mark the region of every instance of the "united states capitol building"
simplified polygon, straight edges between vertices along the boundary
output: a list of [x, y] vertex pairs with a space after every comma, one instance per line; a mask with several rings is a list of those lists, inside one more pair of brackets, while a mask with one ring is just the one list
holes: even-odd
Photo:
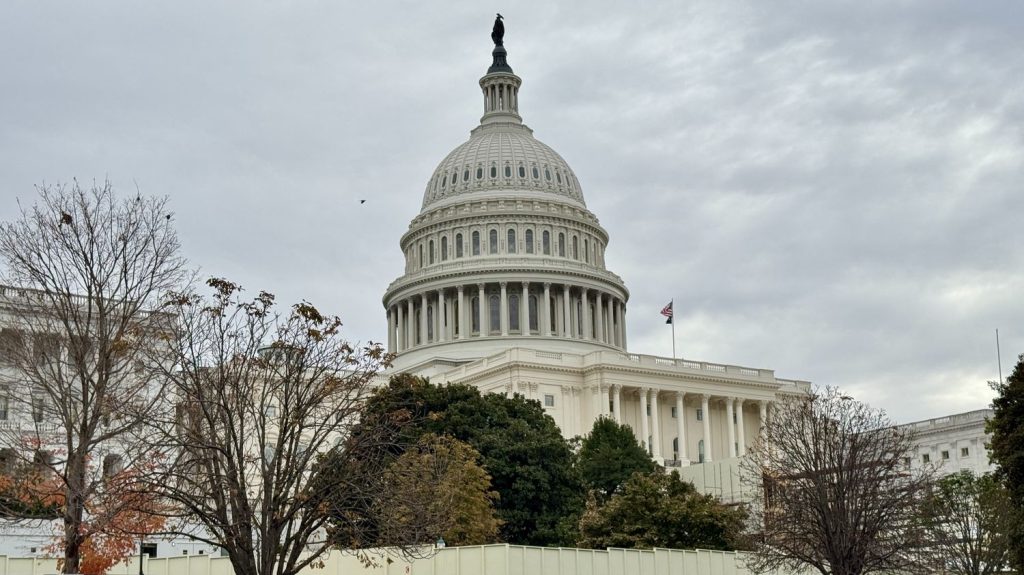
[[388, 324], [388, 348], [397, 355], [392, 372], [406, 371], [429, 377], [432, 381], [468, 383], [486, 392], [515, 393], [540, 401], [567, 438], [588, 433], [597, 417], [607, 416], [631, 426], [656, 461], [672, 468], [741, 457], [767, 415], [770, 404], [782, 395], [808, 392], [809, 382], [778, 378], [772, 370], [632, 353], [627, 346], [628, 290], [624, 280], [606, 267], [605, 252], [610, 236], [586, 205], [581, 182], [567, 162], [554, 150], [540, 141], [523, 121], [519, 98], [522, 81], [509, 64], [501, 35], [496, 36], [491, 65], [479, 82], [484, 111], [468, 140], [447, 154], [428, 179], [420, 210], [399, 242], [405, 257], [405, 272], [388, 286], [383, 298]]

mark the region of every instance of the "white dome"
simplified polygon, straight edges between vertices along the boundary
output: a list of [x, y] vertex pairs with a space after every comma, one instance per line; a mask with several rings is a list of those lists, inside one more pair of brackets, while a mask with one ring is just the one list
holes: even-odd
[[423, 211], [432, 205], [447, 200], [481, 192], [503, 193], [512, 190], [542, 192], [585, 206], [580, 185], [575, 175], [563, 158], [551, 148], [533, 137], [530, 129], [519, 123], [485, 124], [474, 130], [469, 140], [449, 153], [436, 169], [425, 190], [422, 207]]

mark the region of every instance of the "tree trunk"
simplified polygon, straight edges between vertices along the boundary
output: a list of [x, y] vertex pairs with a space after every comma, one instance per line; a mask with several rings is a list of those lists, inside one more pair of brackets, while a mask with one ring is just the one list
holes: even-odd
[[80, 572], [82, 538], [81, 529], [84, 511], [84, 501], [85, 469], [84, 458], [74, 455], [70, 455], [67, 464], [67, 489], [65, 497], [64, 528], [64, 557], [63, 572], [67, 574], [76, 574]]

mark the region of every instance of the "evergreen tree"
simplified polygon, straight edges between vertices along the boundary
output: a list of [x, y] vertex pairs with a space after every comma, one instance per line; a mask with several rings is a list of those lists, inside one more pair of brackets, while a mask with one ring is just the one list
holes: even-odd
[[[379, 444], [395, 446], [391, 455], [398, 457], [405, 446], [412, 446], [425, 434], [446, 435], [467, 443], [480, 454], [482, 466], [491, 477], [492, 488], [498, 493], [496, 506], [501, 524], [499, 538], [513, 544], [538, 545], [570, 544], [572, 535], [566, 533], [565, 519], [578, 516], [584, 504], [583, 488], [573, 467], [573, 453], [554, 421], [544, 411], [539, 402], [517, 395], [511, 399], [499, 394], [482, 394], [474, 387], [466, 385], [434, 385], [424, 378], [401, 374], [392, 377], [388, 387], [377, 390], [367, 403], [360, 427], [392, 430], [393, 438]], [[353, 439], [358, 443], [361, 431], [357, 428]]]
[[624, 424], [620, 424], [609, 418], [600, 418], [595, 423], [590, 433], [582, 441], [577, 462], [580, 477], [586, 487], [597, 492], [598, 498], [603, 501], [610, 497], [636, 472], [650, 473], [658, 469], [657, 465], [638, 442], [631, 428]]
[[[1024, 354], [1021, 354], [1013, 371], [1004, 383], [990, 383], [998, 394], [992, 403], [993, 415], [987, 423], [986, 429], [991, 438], [990, 446], [990, 458], [997, 466], [997, 475], [1005, 484], [1010, 494], [1010, 498], [1019, 514], [1024, 508]], [[1011, 536], [1011, 564], [1018, 573], [1024, 571], [1024, 526], [1019, 522], [1015, 522]]]

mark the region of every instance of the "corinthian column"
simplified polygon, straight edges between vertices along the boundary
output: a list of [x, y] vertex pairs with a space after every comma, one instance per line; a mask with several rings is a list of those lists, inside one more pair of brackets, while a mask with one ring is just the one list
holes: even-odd
[[661, 432], [659, 406], [658, 398], [659, 390], [655, 388], [651, 390], [651, 412], [652, 438], [652, 454], [655, 460], [660, 464], [664, 463], [661, 447]]
[[538, 317], [540, 330], [541, 335], [547, 337], [551, 336], [551, 329], [550, 288], [551, 284], [546, 281], [543, 285], [543, 307], [538, 306], [538, 314], [540, 314], [540, 310], [543, 309], [543, 315]]
[[507, 336], [509, 332], [508, 328], [509, 320], [507, 290], [507, 282], [500, 282], [500, 323], [501, 321], [500, 331], [502, 336]]
[[681, 465], [684, 466], [690, 465], [687, 454], [687, 447], [685, 433], [686, 426], [685, 419], [685, 393], [680, 391], [676, 393], [676, 410], [677, 422], [676, 420], [678, 451], [677, 458], [681, 461]]
[[465, 301], [464, 286], [460, 284], [457, 288], [457, 313], [456, 324], [458, 328], [458, 340], [466, 339], [467, 335], [467, 328], [465, 319], [466, 315], [465, 308]]
[[570, 286], [566, 284], [563, 287], [563, 320], [562, 324], [563, 328], [563, 336], [571, 338], [573, 335], [571, 331], [570, 310]]
[[648, 404], [647, 399], [649, 388], [640, 388], [640, 408], [641, 430], [642, 437], [640, 442], [644, 445], [646, 453], [651, 454], [651, 447], [649, 439], [648, 416]]
[[744, 399], [740, 398], [737, 401], [737, 411], [738, 451], [738, 456], [744, 456], [746, 453], [746, 447], [744, 423], [744, 408], [743, 410]]
[[522, 282], [522, 294], [520, 302], [520, 307], [519, 311], [520, 315], [520, 333], [523, 335], [530, 335], [529, 312], [529, 290], [528, 292], [529, 282]]
[[734, 406], [735, 398], [729, 397], [725, 399], [727, 424], [728, 450], [729, 457], [732, 458], [736, 457], [735, 421]]
[[703, 439], [704, 443], [704, 462], [709, 463], [713, 461], [712, 452], [712, 442], [710, 426], [710, 412], [709, 405], [710, 395], [704, 394], [702, 398]]

